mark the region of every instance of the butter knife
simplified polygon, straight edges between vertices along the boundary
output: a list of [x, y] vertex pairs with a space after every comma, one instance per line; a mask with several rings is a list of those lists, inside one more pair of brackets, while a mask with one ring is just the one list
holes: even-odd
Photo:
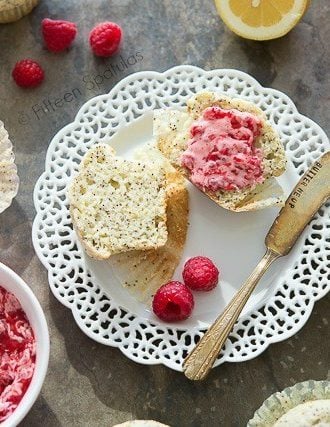
[[206, 332], [194, 348], [183, 361], [183, 373], [191, 380], [202, 380], [207, 376], [241, 312], [259, 281], [270, 265], [277, 259], [288, 254], [302, 232], [318, 210], [330, 196], [330, 152], [327, 152], [309, 168], [299, 181], [289, 196], [270, 229], [265, 239], [267, 251], [252, 273], [224, 310]]

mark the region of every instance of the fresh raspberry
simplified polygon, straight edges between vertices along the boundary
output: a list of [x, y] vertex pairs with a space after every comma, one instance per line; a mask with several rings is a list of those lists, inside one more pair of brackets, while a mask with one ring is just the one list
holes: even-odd
[[189, 259], [184, 265], [183, 276], [184, 283], [189, 287], [194, 290], [201, 291], [209, 291], [215, 288], [218, 282], [219, 271], [212, 261], [208, 257], [198, 256]]
[[194, 304], [193, 296], [189, 288], [182, 283], [175, 281], [171, 281], [159, 288], [154, 297], [152, 306], [154, 312], [161, 320], [169, 322], [183, 320], [188, 318], [193, 310]]
[[59, 52], [64, 50], [68, 48], [71, 44], [76, 36], [77, 32], [77, 28], [75, 23], [67, 21], [61, 20], [54, 20], [46, 18], [42, 20], [42, 32], [45, 43], [48, 50], [52, 52]]
[[95, 55], [104, 57], [108, 57], [116, 53], [119, 47], [122, 36], [122, 31], [121, 27], [117, 24], [112, 22], [104, 22], [94, 27], [90, 33], [89, 39], [90, 45]]
[[17, 85], [25, 88], [34, 87], [38, 86], [43, 81], [44, 77], [44, 72], [40, 65], [37, 62], [30, 59], [25, 59], [16, 63], [12, 72], [12, 76], [15, 81]]

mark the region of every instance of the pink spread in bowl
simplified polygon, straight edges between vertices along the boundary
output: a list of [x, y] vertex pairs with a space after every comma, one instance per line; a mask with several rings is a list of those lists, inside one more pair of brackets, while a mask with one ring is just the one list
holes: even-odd
[[35, 346], [35, 338], [30, 324], [20, 304], [15, 296], [0, 286], [0, 423], [8, 418], [15, 410], [25, 393], [31, 381], [35, 366], [36, 353]]
[[256, 138], [260, 135], [261, 121], [257, 116], [246, 112], [241, 112], [235, 109], [229, 110], [214, 106], [204, 110], [202, 117], [196, 120], [191, 127], [187, 148], [181, 158], [181, 164], [190, 171], [190, 181], [203, 190], [215, 191], [222, 190], [230, 191], [248, 188], [264, 181], [262, 166], [262, 151], [254, 145]]
[[40, 304], [27, 284], [15, 273], [0, 262], [0, 397], [0, 421], [1, 427], [16, 427], [29, 411], [39, 394], [47, 371], [49, 356], [49, 337], [47, 323]]

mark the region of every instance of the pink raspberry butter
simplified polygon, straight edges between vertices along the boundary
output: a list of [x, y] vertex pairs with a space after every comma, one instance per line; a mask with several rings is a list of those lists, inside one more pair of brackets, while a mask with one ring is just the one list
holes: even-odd
[[0, 286], [0, 424], [8, 418], [14, 411], [23, 397], [31, 381], [35, 367], [36, 353], [36, 345], [33, 331], [19, 302], [15, 296]]
[[222, 190], [228, 191], [239, 190], [254, 186], [264, 181], [262, 165], [262, 151], [255, 146], [255, 140], [260, 134], [262, 124], [260, 119], [252, 114], [233, 109], [229, 110], [214, 106], [206, 109], [201, 117], [194, 122], [190, 130], [190, 138], [187, 144], [187, 148], [181, 158], [181, 165], [190, 171], [190, 181], [203, 190], [215, 191]]

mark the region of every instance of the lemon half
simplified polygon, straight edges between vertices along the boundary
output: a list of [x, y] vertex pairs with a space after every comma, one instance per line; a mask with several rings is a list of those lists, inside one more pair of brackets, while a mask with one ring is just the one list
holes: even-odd
[[309, 0], [214, 0], [219, 14], [225, 23], [233, 32], [242, 37], [254, 40], [268, 40], [277, 38], [285, 35], [297, 24], [304, 14], [309, 5]]

